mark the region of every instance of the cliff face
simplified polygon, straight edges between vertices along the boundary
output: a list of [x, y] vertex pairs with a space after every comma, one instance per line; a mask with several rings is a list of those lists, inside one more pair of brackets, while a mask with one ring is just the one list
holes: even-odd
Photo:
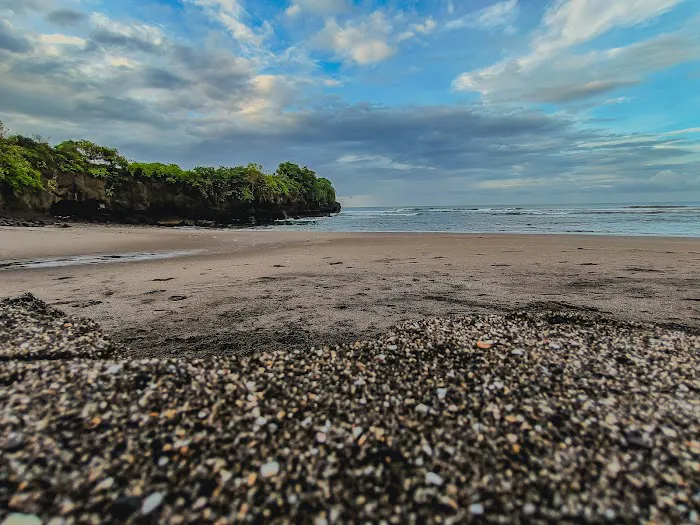
[[309, 204], [302, 199], [279, 199], [273, 202], [241, 201], [231, 192], [224, 191], [207, 194], [183, 183], [133, 179], [111, 186], [106, 179], [83, 174], [60, 174], [44, 181], [44, 190], [25, 190], [18, 194], [8, 190], [0, 190], [0, 215], [29, 217], [50, 216], [70, 217], [88, 220], [156, 224], [177, 224], [190, 221], [210, 221], [223, 224], [248, 223], [263, 223], [285, 218], [307, 216], [322, 216], [340, 212], [340, 203], [321, 207]]

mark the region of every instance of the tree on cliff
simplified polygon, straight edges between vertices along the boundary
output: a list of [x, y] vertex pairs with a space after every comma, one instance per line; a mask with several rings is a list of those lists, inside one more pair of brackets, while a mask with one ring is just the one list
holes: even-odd
[[4, 124], [0, 120], [0, 188], [3, 186], [10, 188], [13, 192], [19, 192], [25, 188], [38, 189], [42, 188], [41, 177], [41, 173], [35, 168], [27, 157], [25, 149], [21, 146], [13, 142], [9, 136], [8, 130]]
[[298, 184], [306, 201], [310, 204], [323, 205], [331, 204], [335, 202], [335, 192], [330, 181], [324, 178], [317, 178], [315, 172], [309, 169], [290, 162], [285, 162], [280, 164], [276, 172], [278, 176], [286, 177]]
[[252, 205], [264, 207], [284, 205], [296, 209], [319, 209], [331, 207], [335, 204], [335, 192], [330, 181], [324, 178], [317, 178], [314, 171], [290, 162], [281, 163], [274, 174], [266, 173], [261, 165], [253, 163], [243, 166], [196, 167], [187, 171], [175, 164], [130, 162], [115, 149], [99, 145], [87, 140], [69, 140], [52, 147], [47, 140], [37, 136], [10, 135], [6, 127], [0, 121], [0, 191], [20, 192], [38, 190], [56, 185], [57, 174], [80, 174], [107, 180], [107, 190], [112, 192], [115, 188], [130, 184], [149, 181], [175, 185], [192, 195], [198, 195], [213, 202]]

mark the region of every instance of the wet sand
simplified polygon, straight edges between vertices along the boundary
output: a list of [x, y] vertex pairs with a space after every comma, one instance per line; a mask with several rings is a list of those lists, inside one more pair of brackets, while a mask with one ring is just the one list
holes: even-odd
[[[700, 330], [700, 239], [537, 235], [386, 234], [167, 229], [163, 228], [77, 225], [72, 228], [0, 228], [0, 298], [29, 292], [68, 313], [93, 318], [117, 341], [128, 344], [133, 355], [215, 355], [262, 349], [303, 348], [319, 344], [345, 342], [377, 335], [403, 319], [518, 310], [571, 309], [590, 311], [627, 321], [641, 321]], [[16, 263], [64, 259], [58, 266], [17, 268]], [[89, 261], [96, 264], [70, 264], [73, 256], [101, 256]], [[139, 255], [156, 253], [164, 258], [142, 260]], [[127, 258], [106, 257], [128, 254]]]

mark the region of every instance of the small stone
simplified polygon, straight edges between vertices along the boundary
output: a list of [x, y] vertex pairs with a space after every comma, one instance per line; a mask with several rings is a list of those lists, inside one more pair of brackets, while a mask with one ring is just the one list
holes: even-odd
[[99, 491], [106, 490], [110, 488], [114, 485], [114, 480], [112, 477], [108, 477], [102, 481], [95, 487], [95, 491]]
[[111, 374], [110, 375], [119, 373], [123, 368], [123, 364], [114, 364], [110, 366], [105, 370], [106, 375], [107, 374]]
[[261, 466], [260, 471], [263, 478], [268, 478], [276, 476], [280, 472], [280, 467], [279, 463], [275, 461], [271, 461]]
[[327, 434], [323, 432], [318, 432], [316, 435], [316, 441], [319, 443], [326, 443], [327, 438]]
[[533, 515], [536, 511], [536, 509], [535, 505], [531, 503], [528, 503], [524, 505], [523, 509], [523, 513], [527, 516]]
[[422, 414], [426, 414], [429, 412], [430, 408], [426, 405], [422, 403], [416, 405], [415, 410], [420, 413]]
[[669, 427], [662, 427], [662, 431], [664, 435], [668, 437], [675, 438], [677, 437], [677, 432], [673, 429]]
[[2, 523], [2, 525], [41, 525], [42, 521], [38, 516], [33, 515], [18, 513], [14, 513], [8, 515]]
[[447, 389], [445, 388], [439, 388], [438, 387], [437, 392], [438, 399], [443, 400], [445, 399], [447, 393]]
[[114, 519], [120, 521], [125, 521], [137, 511], [141, 505], [141, 499], [136, 496], [125, 496], [117, 499], [111, 506], [111, 514]]
[[159, 492], [155, 492], [150, 495], [143, 501], [141, 509], [141, 515], [147, 515], [154, 511], [158, 507], [160, 506], [164, 498], [164, 493]]
[[476, 503], [471, 505], [469, 509], [470, 509], [471, 514], [476, 515], [483, 515], [484, 513], [484, 509], [483, 505], [479, 503]]
[[425, 476], [425, 480], [426, 484], [440, 486], [444, 483], [442, 477], [435, 473], [431, 472], [427, 472]]

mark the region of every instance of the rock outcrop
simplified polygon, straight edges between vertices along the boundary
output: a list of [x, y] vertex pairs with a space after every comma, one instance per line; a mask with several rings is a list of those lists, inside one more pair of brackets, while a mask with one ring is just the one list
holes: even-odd
[[230, 192], [213, 192], [209, 194], [185, 183], [133, 178], [113, 185], [106, 179], [83, 174], [60, 173], [56, 176], [44, 181], [44, 190], [27, 190], [17, 193], [6, 189], [0, 190], [0, 215], [25, 218], [68, 217], [82, 220], [171, 225], [190, 224], [196, 221], [201, 224], [247, 224], [266, 223], [281, 219], [299, 217], [324, 216], [340, 212], [340, 203], [327, 206], [320, 206], [308, 203], [303, 199], [278, 199], [273, 202], [240, 201]]

